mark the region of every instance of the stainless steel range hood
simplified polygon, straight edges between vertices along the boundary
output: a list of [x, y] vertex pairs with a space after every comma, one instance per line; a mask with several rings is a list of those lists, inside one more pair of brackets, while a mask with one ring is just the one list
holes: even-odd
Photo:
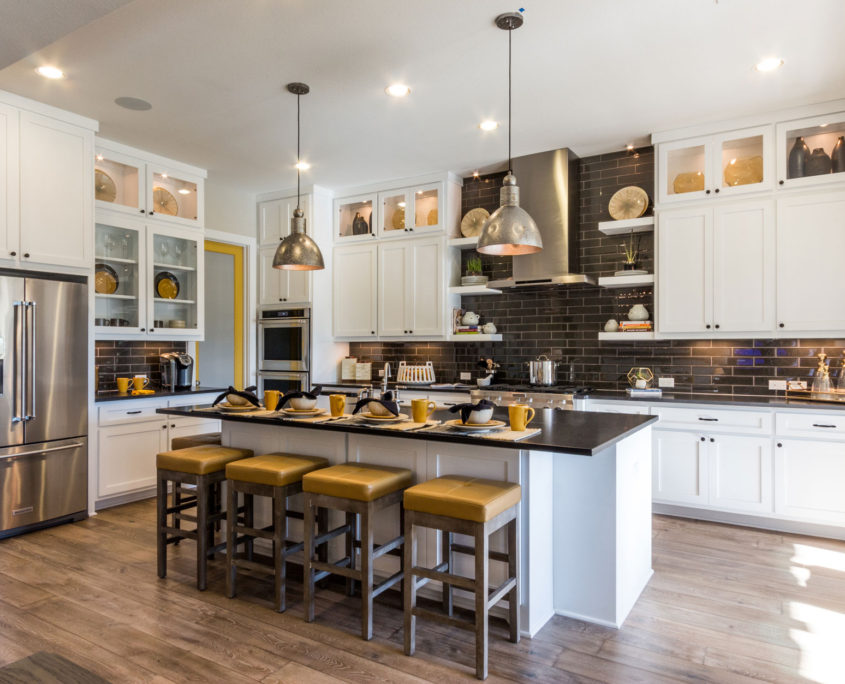
[[579, 272], [578, 230], [579, 184], [578, 158], [569, 150], [565, 148], [525, 156], [512, 159], [513, 171], [520, 189], [520, 204], [536, 222], [542, 235], [543, 250], [535, 254], [513, 257], [513, 278], [488, 282], [488, 287], [494, 288], [523, 287], [544, 285], [595, 284], [595, 280]]

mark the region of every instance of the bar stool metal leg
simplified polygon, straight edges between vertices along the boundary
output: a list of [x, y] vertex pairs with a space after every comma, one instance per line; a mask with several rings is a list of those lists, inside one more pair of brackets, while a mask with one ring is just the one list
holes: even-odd
[[315, 572], [312, 565], [312, 561], [315, 553], [315, 539], [314, 530], [315, 518], [313, 497], [308, 493], [304, 494], [304, 537], [305, 541], [303, 574], [305, 619], [308, 622], [313, 622], [315, 614], [314, 601], [314, 578]]
[[167, 533], [165, 529], [167, 522], [167, 480], [159, 473], [157, 476], [157, 567], [158, 577], [162, 578], [166, 577], [166, 573], [167, 557], [166, 553], [167, 541]]
[[[508, 523], [507, 533], [508, 555], [508, 573], [509, 577], [519, 577], [518, 568], [519, 564], [518, 543], [518, 533], [517, 520], [515, 519]], [[514, 643], [518, 643], [520, 639], [520, 632], [519, 627], [520, 623], [519, 616], [518, 587], [516, 583], [507, 596], [509, 616], [509, 630], [510, 641]]]
[[360, 515], [361, 533], [361, 582], [362, 604], [362, 638], [366, 640], [372, 639], [373, 584], [373, 523], [370, 506], [365, 506]]
[[[453, 538], [453, 532], [445, 530], [441, 532], [441, 560], [446, 566], [444, 571], [450, 575], [453, 571], [453, 554], [452, 550]], [[450, 617], [454, 615], [453, 606], [453, 587], [450, 583], [442, 582], [442, 601], [444, 612]]]
[[416, 606], [416, 596], [417, 582], [413, 572], [417, 562], [417, 545], [415, 536], [413, 532], [413, 524], [412, 517], [406, 514], [403, 528], [405, 542], [403, 551], [404, 565], [406, 576], [403, 589], [404, 635], [404, 651], [406, 655], [413, 655], [415, 651], [415, 635], [416, 617], [414, 613]]
[[484, 525], [479, 525], [476, 530], [475, 537], [475, 641], [476, 663], [476, 676], [480, 679], [487, 679], [487, 656], [489, 631], [488, 620], [488, 604], [489, 582], [488, 572], [489, 540], [487, 529]]
[[197, 479], [197, 573], [197, 587], [201, 592], [207, 589], [207, 561], [209, 545], [209, 539], [208, 520], [210, 495], [207, 489], [206, 477], [198, 474]]
[[[357, 517], [355, 513], [347, 512], [345, 515], [346, 524], [349, 529], [345, 536], [345, 552], [349, 562], [349, 570], [355, 570], [356, 566], [356, 558], [355, 543], [357, 531]], [[347, 595], [351, 597], [355, 595], [355, 579], [352, 577], [346, 577], [346, 585]]]

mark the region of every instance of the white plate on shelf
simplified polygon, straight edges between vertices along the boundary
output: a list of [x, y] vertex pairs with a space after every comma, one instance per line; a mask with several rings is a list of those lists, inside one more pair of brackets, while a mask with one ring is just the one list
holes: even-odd
[[375, 424], [383, 423], [384, 424], [400, 422], [410, 420], [410, 417], [406, 414], [401, 413], [397, 416], [380, 416], [367, 412], [362, 412], [359, 416], [363, 421]]
[[496, 420], [491, 420], [485, 423], [480, 423], [476, 424], [472, 423], [464, 423], [459, 419], [446, 421], [444, 425], [461, 431], [465, 431], [469, 432], [478, 431], [496, 430], [505, 427], [506, 423], [504, 421]]

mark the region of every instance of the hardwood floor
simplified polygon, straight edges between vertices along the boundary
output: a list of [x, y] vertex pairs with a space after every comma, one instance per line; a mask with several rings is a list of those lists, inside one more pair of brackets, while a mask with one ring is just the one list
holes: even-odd
[[[330, 590], [318, 592], [317, 622], [302, 622], [299, 586], [291, 591], [288, 612], [280, 615], [268, 608], [273, 588], [266, 581], [244, 577], [235, 600], [223, 596], [224, 577], [219, 561], [210, 567], [208, 592], [198, 593], [194, 586], [194, 545], [187, 542], [170, 550], [168, 579], [156, 578], [153, 500], [108, 510], [86, 521], [0, 541], [0, 666], [42, 650], [57, 653], [113, 682], [262, 682], [267, 683], [361, 681], [410, 682], [474, 681], [472, 633], [419, 620], [416, 656], [409, 658], [402, 654], [402, 617], [399, 596], [380, 599], [375, 610], [374, 640], [366, 643], [359, 638], [359, 601]], [[654, 517], [654, 577], [621, 631], [559, 617], [552, 620], [535, 638], [509, 644], [504, 624], [493, 624], [490, 641], [490, 681], [583, 682], [845, 682], [845, 543], [664, 517]]]

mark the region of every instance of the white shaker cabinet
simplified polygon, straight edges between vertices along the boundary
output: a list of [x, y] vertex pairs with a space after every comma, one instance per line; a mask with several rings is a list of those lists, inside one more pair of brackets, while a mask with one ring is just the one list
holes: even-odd
[[92, 259], [93, 237], [93, 137], [92, 131], [48, 117], [24, 111], [20, 115], [20, 255], [22, 264], [35, 263], [75, 267], [89, 267]]
[[273, 268], [272, 264], [276, 249], [276, 245], [259, 247], [259, 306], [266, 306], [282, 304], [308, 304], [311, 300], [311, 273], [307, 271], [293, 271]]
[[412, 281], [407, 276], [411, 249], [408, 240], [383, 244], [378, 247], [378, 260], [379, 264], [378, 275], [378, 335], [383, 336], [404, 336], [408, 334], [410, 313], [413, 303]]
[[772, 480], [773, 474], [771, 444], [771, 438], [716, 434], [707, 437], [707, 452], [709, 463], [709, 505], [724, 510], [737, 510], [761, 513], [771, 513], [773, 509], [772, 496]]
[[659, 502], [705, 505], [708, 501], [707, 442], [705, 437], [699, 433], [684, 431], [653, 430], [653, 500]]
[[845, 332], [845, 281], [842, 277], [842, 256], [845, 252], [845, 191], [796, 195], [779, 199], [777, 205], [777, 330], [784, 332], [828, 332], [832, 334]]
[[378, 312], [379, 320], [378, 332], [380, 336], [434, 336], [443, 334], [443, 243], [441, 238], [431, 238], [379, 244]]
[[845, 481], [845, 442], [779, 439], [775, 447], [775, 512], [782, 516], [819, 523], [845, 525], [845, 491], [842, 486]]
[[333, 256], [333, 335], [340, 338], [349, 337], [356, 338], [375, 337], [377, 329], [377, 281], [378, 277], [377, 244], [357, 244], [335, 248]]
[[170, 416], [160, 416], [161, 420], [149, 420], [142, 422], [104, 427], [100, 427], [97, 432], [98, 447], [98, 484], [97, 491], [98, 499], [149, 488], [155, 486], [155, 454], [168, 448], [168, 432], [166, 420]]
[[0, 103], [0, 259], [15, 258], [19, 250], [19, 144], [19, 111], [13, 107]]

